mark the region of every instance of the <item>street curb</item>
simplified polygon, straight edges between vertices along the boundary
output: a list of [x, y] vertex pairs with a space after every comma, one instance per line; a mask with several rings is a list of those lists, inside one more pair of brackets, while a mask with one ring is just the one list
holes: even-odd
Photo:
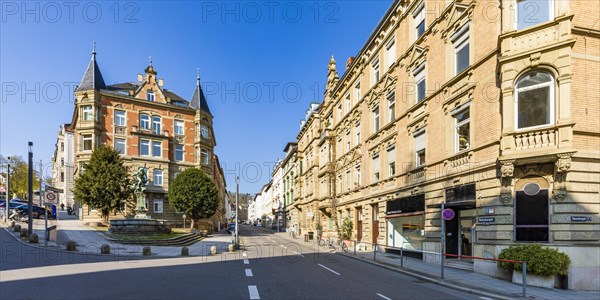
[[389, 266], [384, 264], [379, 263], [338, 252], [337, 254], [366, 263], [374, 265], [393, 271], [429, 282], [437, 284], [445, 287], [480, 296], [489, 297], [497, 299], [509, 300], [510, 299], [519, 299], [517, 298], [513, 298], [502, 295], [490, 293], [490, 292], [481, 291], [448, 283], [441, 280], [432, 278], [408, 271], [403, 269], [395, 268]]

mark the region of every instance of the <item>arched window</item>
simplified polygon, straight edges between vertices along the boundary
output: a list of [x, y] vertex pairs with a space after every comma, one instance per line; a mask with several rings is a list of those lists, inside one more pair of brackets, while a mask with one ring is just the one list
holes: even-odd
[[155, 96], [153, 91], [151, 90], [147, 90], [146, 94], [148, 102], [149, 101], [155, 101]]
[[532, 71], [521, 77], [517, 82], [515, 88], [515, 98], [516, 106], [515, 125], [517, 129], [548, 125], [554, 123], [554, 78], [548, 73], [544, 71]]

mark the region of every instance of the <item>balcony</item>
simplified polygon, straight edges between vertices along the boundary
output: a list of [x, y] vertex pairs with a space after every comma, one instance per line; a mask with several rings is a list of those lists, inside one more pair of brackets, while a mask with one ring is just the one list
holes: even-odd
[[553, 155], [559, 153], [572, 151], [572, 144], [573, 124], [564, 124], [554, 127], [533, 129], [528, 131], [511, 133], [502, 137], [501, 142], [501, 159], [516, 159], [528, 157], [532, 159], [536, 157], [543, 160], [542, 156]]
[[557, 18], [553, 21], [545, 23], [518, 31], [514, 31], [506, 33], [500, 36], [501, 56], [511, 56], [516, 54], [528, 52], [528, 51], [541, 48], [571, 39], [571, 23], [572, 15]]
[[333, 162], [328, 162], [319, 168], [319, 171], [318, 176], [322, 176], [323, 174], [327, 174], [327, 173], [331, 174], [335, 173], [335, 163]]
[[318, 145], [321, 146], [325, 141], [334, 137], [334, 133], [332, 129], [326, 128], [321, 133], [319, 138]]
[[557, 129], [547, 129], [549, 130], [534, 131], [523, 133], [519, 133], [514, 135], [514, 144], [515, 150], [522, 150], [542, 148], [552, 147], [556, 147], [557, 133]]

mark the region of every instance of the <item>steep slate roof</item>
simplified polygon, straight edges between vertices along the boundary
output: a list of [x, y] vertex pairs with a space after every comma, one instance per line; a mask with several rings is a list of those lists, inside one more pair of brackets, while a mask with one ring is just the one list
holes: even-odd
[[77, 91], [94, 90], [105, 89], [106, 85], [104, 81], [101, 73], [95, 58], [96, 54], [95, 49], [92, 53], [92, 58], [81, 81], [76, 90]]
[[197, 84], [194, 93], [190, 102], [190, 106], [195, 109], [199, 109], [208, 113], [212, 115], [208, 106], [208, 104], [205, 96], [200, 85], [200, 79], [198, 75], [197, 80]]

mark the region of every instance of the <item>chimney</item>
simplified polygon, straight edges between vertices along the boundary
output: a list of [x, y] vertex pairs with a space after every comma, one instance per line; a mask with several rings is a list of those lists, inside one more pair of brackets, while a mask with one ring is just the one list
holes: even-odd
[[348, 69], [352, 64], [354, 62], [355, 58], [356, 57], [352, 56], [351, 57], [350, 56], [346, 62], [346, 70], [348, 70]]
[[143, 75], [138, 73], [137, 78], [138, 83], [142, 83], [143, 81]]
[[163, 79], [159, 79], [158, 81], [158, 85], [162, 88], [164, 84], [164, 80]]

